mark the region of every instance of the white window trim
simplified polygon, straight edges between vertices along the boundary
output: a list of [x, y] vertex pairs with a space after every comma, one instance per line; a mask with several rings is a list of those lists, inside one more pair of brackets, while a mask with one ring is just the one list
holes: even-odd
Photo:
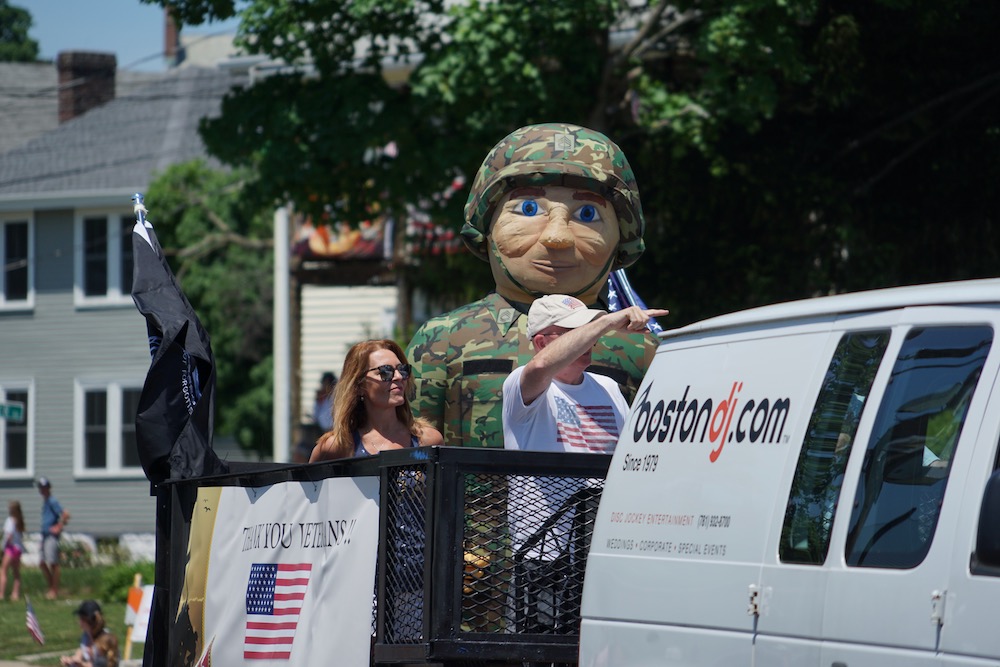
[[35, 244], [35, 224], [32, 214], [3, 214], [0, 218], [0, 261], [5, 261], [6, 253], [5, 245], [6, 241], [5, 227], [7, 223], [20, 223], [27, 222], [28, 232], [28, 291], [26, 300], [6, 301], [6, 271], [0, 272], [0, 311], [4, 312], [30, 310], [34, 309], [35, 301], [35, 288], [34, 279], [36, 263]]
[[[74, 222], [74, 306], [81, 309], [114, 306], [119, 307], [134, 306], [129, 292], [122, 293], [120, 268], [122, 260], [120, 243], [116, 243], [118, 236], [112, 233], [112, 222], [119, 221], [122, 226], [130, 230], [132, 226], [128, 219], [128, 214], [120, 211], [96, 210], [76, 211]], [[86, 219], [103, 217], [106, 223], [107, 253], [107, 293], [102, 296], [86, 296], [84, 289], [85, 259], [84, 225]]]
[[[90, 479], [134, 477], [144, 478], [142, 466], [126, 467], [122, 465], [122, 442], [120, 424], [122, 424], [122, 392], [126, 389], [142, 389], [143, 381], [105, 381], [77, 379], [74, 384], [74, 445], [73, 468], [75, 477]], [[107, 467], [99, 469], [85, 467], [85, 393], [89, 390], [101, 390], [107, 392], [107, 412], [106, 416], [107, 434]]]
[[35, 431], [34, 426], [35, 404], [35, 388], [33, 380], [13, 379], [0, 380], [0, 400], [6, 401], [7, 392], [16, 391], [28, 392], [28, 399], [25, 408], [27, 415], [26, 425], [27, 429], [27, 467], [23, 470], [9, 470], [1, 465], [6, 457], [6, 429], [0, 429], [0, 480], [29, 480], [34, 478]]

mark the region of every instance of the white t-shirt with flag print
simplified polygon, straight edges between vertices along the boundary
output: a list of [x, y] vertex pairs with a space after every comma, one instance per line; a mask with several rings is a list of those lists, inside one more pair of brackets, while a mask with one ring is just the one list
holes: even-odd
[[617, 383], [605, 376], [585, 372], [583, 382], [577, 385], [569, 384], [554, 380], [546, 391], [529, 405], [525, 405], [520, 391], [520, 378], [524, 366], [514, 369], [503, 384], [503, 428], [505, 449], [539, 451], [559, 451], [581, 453], [613, 453], [629, 407]]
[[[612, 380], [600, 375], [585, 373], [583, 382], [577, 385], [555, 381], [530, 405], [524, 404], [520, 388], [520, 377], [524, 367], [519, 367], [510, 374], [503, 384], [503, 425], [505, 449], [539, 451], [585, 453], [613, 453], [629, 407], [617, 384]], [[554, 478], [530, 475], [512, 476], [508, 480], [508, 519], [516, 559], [549, 561], [568, 554], [574, 512], [567, 507], [576, 493], [591, 483], [585, 478]], [[548, 519], [560, 511], [565, 513], [548, 526]]]

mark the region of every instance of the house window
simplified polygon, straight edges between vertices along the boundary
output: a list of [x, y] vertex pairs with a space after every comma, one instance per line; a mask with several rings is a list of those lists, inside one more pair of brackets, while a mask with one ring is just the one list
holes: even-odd
[[122, 459], [124, 467], [139, 468], [140, 464], [137, 447], [135, 420], [138, 407], [141, 390], [137, 389], [127, 389], [122, 392], [122, 409], [121, 422], [122, 444]]
[[132, 220], [126, 216], [99, 214], [87, 214], [78, 219], [76, 227], [77, 268], [75, 293], [78, 305], [131, 304], [130, 295], [132, 284], [132, 273], [133, 261], [131, 239]]
[[135, 419], [141, 388], [115, 383], [105, 385], [81, 384], [78, 393], [79, 432], [76, 469], [77, 474], [85, 476], [105, 473], [118, 474], [142, 474], [136, 445]]
[[29, 472], [29, 388], [12, 385], [4, 387], [0, 385], [0, 401], [7, 405], [16, 404], [23, 406], [22, 419], [17, 420], [8, 418], [0, 421], [0, 474], [15, 476]]
[[102, 469], [107, 467], [107, 452], [109, 443], [108, 430], [107, 390], [89, 390], [85, 392], [84, 467], [88, 469]]
[[127, 295], [131, 295], [133, 275], [133, 266], [132, 229], [134, 225], [131, 221], [122, 218], [119, 228], [118, 240], [121, 260], [119, 267], [120, 283], [122, 292]]
[[107, 295], [109, 267], [108, 256], [108, 221], [104, 218], [85, 218], [84, 223], [84, 294], [88, 297]]
[[0, 219], [0, 255], [3, 259], [3, 270], [0, 274], [0, 306], [11, 307], [19, 307], [30, 306], [33, 288], [32, 281], [32, 228], [29, 222], [23, 219], [14, 219], [8, 220]]

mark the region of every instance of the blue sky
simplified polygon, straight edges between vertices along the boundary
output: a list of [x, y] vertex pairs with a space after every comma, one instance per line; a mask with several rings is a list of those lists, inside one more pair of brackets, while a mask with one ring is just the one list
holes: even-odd
[[[138, 0], [9, 0], [8, 4], [28, 10], [32, 16], [32, 27], [28, 34], [39, 43], [39, 57], [45, 60], [54, 60], [59, 52], [73, 49], [112, 52], [116, 54], [118, 68], [140, 71], [161, 71], [166, 68], [162, 58], [164, 27], [164, 10], [158, 5], [143, 4]], [[223, 31], [234, 32], [237, 24], [234, 20], [223, 23], [184, 28], [184, 34], [205, 34]]]

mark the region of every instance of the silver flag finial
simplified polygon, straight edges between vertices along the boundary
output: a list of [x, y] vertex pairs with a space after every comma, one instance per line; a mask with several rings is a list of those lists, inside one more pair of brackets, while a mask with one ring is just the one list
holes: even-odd
[[133, 205], [133, 209], [136, 217], [136, 221], [141, 224], [145, 224], [145, 217], [147, 210], [144, 205], [144, 198], [142, 194], [137, 192], [132, 197]]

